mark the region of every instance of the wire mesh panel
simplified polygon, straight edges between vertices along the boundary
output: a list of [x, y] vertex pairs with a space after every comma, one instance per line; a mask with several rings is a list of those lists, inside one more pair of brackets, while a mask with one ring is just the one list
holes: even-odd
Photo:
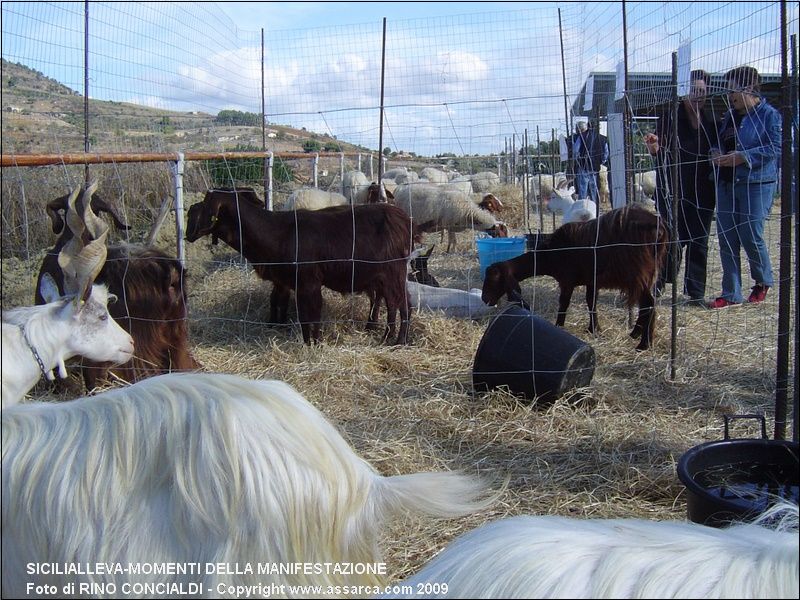
[[[394, 575], [409, 574], [450, 537], [487, 517], [536, 512], [606, 516], [678, 517], [681, 489], [674, 477], [675, 454], [695, 443], [718, 437], [719, 414], [772, 411], [778, 329], [778, 274], [780, 203], [776, 197], [763, 224], [775, 285], [764, 301], [712, 312], [684, 297], [685, 258], [655, 301], [655, 335], [651, 349], [636, 353], [627, 301], [615, 286], [599, 290], [595, 320], [589, 321], [583, 280], [565, 316], [563, 332], [591, 344], [598, 361], [592, 384], [539, 410], [517, 403], [504, 388], [475, 395], [469, 378], [476, 350], [496, 310], [481, 303], [482, 271], [476, 241], [501, 221], [510, 237], [524, 238], [529, 248], [561, 226], [576, 183], [572, 136], [576, 120], [588, 120], [621, 151], [629, 192], [605, 175], [606, 195], [598, 199], [600, 219], [618, 204], [637, 204], [662, 215], [683, 245], [696, 240], [674, 224], [672, 196], [656, 190], [672, 177], [646, 142], [673, 108], [672, 53], [679, 53], [678, 84], [687, 94], [690, 70], [709, 72], [705, 109], [718, 122], [734, 107], [726, 75], [735, 66], [756, 67], [767, 102], [779, 109], [781, 5], [776, 2], [634, 2], [487, 4], [432, 18], [392, 18], [376, 21], [323, 27], [276, 29], [261, 3], [253, 3], [250, 30], [237, 28], [223, 3], [89, 2], [40, 2], [2, 3], [3, 307], [30, 304], [39, 264], [56, 239], [45, 203], [92, 178], [131, 230], [111, 232], [110, 243], [152, 244], [173, 255], [179, 243], [175, 191], [180, 186], [185, 209], [200, 203], [209, 189], [235, 189], [260, 204], [252, 219], [264, 249], [287, 230], [300, 233], [283, 247], [246, 258], [239, 248], [212, 232], [185, 245], [191, 348], [206, 370], [287, 379], [340, 424], [361, 452], [387, 472], [451, 467], [510, 474], [501, 508], [443, 532], [416, 523], [390, 557]], [[322, 343], [305, 347], [300, 334], [301, 267], [289, 290], [276, 286], [269, 273], [276, 264], [305, 265], [300, 249], [330, 247], [359, 228], [355, 216], [345, 225], [304, 233], [301, 213], [283, 214], [292, 194], [305, 187], [340, 195], [355, 170], [370, 183], [381, 177], [394, 199], [424, 197], [411, 218], [420, 229], [408, 245], [436, 247], [426, 266], [453, 302], [482, 308], [476, 319], [454, 319], [447, 309], [425, 310], [423, 295], [412, 295], [411, 345], [391, 348], [384, 343], [387, 303], [371, 288], [321, 289]], [[547, 322], [555, 322], [564, 307], [554, 272], [523, 279], [518, 297]], [[706, 301], [722, 293], [721, 234], [713, 217], [707, 227]], [[107, 164], [74, 164], [65, 157], [85, 150], [93, 157], [117, 156]], [[491, 192], [503, 205], [500, 213], [471, 213]], [[42, 166], [17, 166], [23, 157], [48, 154], [62, 158]], [[184, 163], [183, 179], [177, 179], [177, 153], [212, 153]], [[282, 292], [288, 292], [288, 319], [272, 323]], [[612, 267], [598, 262], [592, 252], [592, 283]], [[441, 199], [458, 189], [470, 207]], [[789, 10], [788, 32], [797, 35], [797, 7]], [[747, 255], [741, 253], [743, 287], [750, 286]], [[563, 261], [557, 272], [570, 273], [583, 266]], [[712, 194], [716, 200], [716, 170], [707, 168]], [[707, 155], [670, 164], [708, 163]], [[677, 337], [674, 378], [670, 334]], [[355, 245], [345, 248], [348, 261], [356, 255]], [[377, 328], [369, 311], [378, 304]], [[135, 153], [149, 162], [126, 162]]]

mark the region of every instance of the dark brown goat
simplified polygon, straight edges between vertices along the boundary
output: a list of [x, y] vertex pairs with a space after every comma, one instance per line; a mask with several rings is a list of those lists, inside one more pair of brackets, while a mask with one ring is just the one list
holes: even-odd
[[[109, 246], [105, 264], [96, 279], [96, 283], [105, 283], [111, 293], [117, 296], [117, 302], [109, 305], [109, 313], [135, 340], [135, 356], [131, 361], [110, 370], [130, 383], [169, 371], [192, 370], [202, 367], [192, 356], [188, 348], [186, 273], [180, 261], [155, 248], [129, 245]], [[60, 234], [54, 247], [48, 251], [42, 263], [37, 283], [36, 304], [44, 304], [38, 286], [45, 273], [50, 273], [63, 293], [63, 274], [58, 264], [58, 254], [74, 235], [69, 227], [64, 227], [62, 215], [68, 195], [48, 203], [48, 210], [55, 232]], [[92, 390], [106, 375], [109, 365], [83, 360], [83, 376], [87, 389]], [[94, 194], [90, 200], [93, 210], [108, 212], [118, 229], [129, 229], [115, 213], [112, 208]], [[82, 191], [77, 203], [85, 202]]]
[[[386, 298], [389, 309], [387, 320], [387, 338], [394, 335], [396, 314], [399, 309], [401, 322], [395, 343], [408, 343], [409, 299], [405, 284], [408, 257], [411, 250], [411, 221], [402, 210], [385, 203], [280, 212], [265, 211], [253, 202], [232, 191], [209, 190], [203, 201], [192, 206], [188, 212], [186, 241], [192, 242], [206, 235], [219, 238], [238, 251], [252, 264], [258, 276], [274, 283], [271, 298], [271, 317], [287, 305], [290, 290], [295, 290], [303, 337], [306, 343], [321, 340], [322, 285], [340, 293], [367, 293], [370, 298]], [[370, 309], [370, 325], [375, 327], [377, 318], [376, 301]]]
[[509, 260], [496, 263], [487, 268], [481, 297], [486, 304], [494, 305], [504, 293], [511, 299], [519, 299], [522, 292], [518, 282], [535, 275], [548, 275], [556, 278], [560, 289], [558, 314], [556, 324], [562, 327], [574, 288], [580, 285], [586, 286], [586, 300], [590, 316], [588, 331], [593, 333], [599, 329], [596, 313], [597, 289], [616, 289], [624, 292], [629, 308], [638, 304], [639, 310], [637, 321], [630, 335], [635, 338], [641, 337], [637, 350], [648, 349], [653, 341], [656, 314], [652, 288], [666, 255], [668, 239], [666, 227], [657, 215], [637, 206], [630, 206], [610, 211], [591, 221], [564, 224], [552, 234], [539, 236], [535, 250]]

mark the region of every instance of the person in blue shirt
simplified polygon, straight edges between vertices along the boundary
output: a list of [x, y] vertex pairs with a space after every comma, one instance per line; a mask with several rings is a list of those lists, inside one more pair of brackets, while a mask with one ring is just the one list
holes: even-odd
[[568, 149], [573, 160], [578, 198], [591, 198], [599, 207], [599, 177], [600, 165], [608, 165], [609, 151], [607, 138], [588, 125], [586, 121], [576, 121], [575, 134], [571, 136], [571, 143]]
[[710, 149], [711, 162], [717, 168], [717, 229], [723, 273], [722, 280], [722, 294], [709, 304], [710, 308], [722, 308], [743, 302], [741, 270], [741, 248], [745, 250], [754, 284], [747, 300], [750, 304], [762, 302], [774, 283], [769, 251], [764, 238], [764, 225], [772, 207], [777, 185], [781, 146], [781, 114], [760, 95], [761, 79], [756, 69], [748, 65], [731, 69], [725, 76], [731, 109], [725, 116], [720, 129], [718, 144]]

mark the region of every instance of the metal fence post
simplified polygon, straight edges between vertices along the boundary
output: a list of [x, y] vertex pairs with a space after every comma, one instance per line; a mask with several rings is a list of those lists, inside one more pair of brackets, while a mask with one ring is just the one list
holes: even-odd
[[177, 257], [185, 268], [186, 264], [185, 253], [185, 244], [183, 226], [183, 214], [184, 210], [183, 199], [183, 179], [185, 164], [183, 152], [177, 153], [177, 159], [173, 164], [174, 187], [175, 193], [175, 214], [177, 245]]

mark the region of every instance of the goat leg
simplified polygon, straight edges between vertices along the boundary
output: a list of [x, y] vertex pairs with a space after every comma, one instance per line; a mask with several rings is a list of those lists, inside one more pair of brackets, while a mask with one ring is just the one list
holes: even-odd
[[370, 299], [370, 304], [369, 315], [366, 327], [367, 331], [375, 330], [379, 328], [378, 322], [380, 311], [382, 296], [375, 290], [371, 290], [368, 292]]
[[270, 298], [270, 323], [286, 323], [288, 319], [288, 307], [290, 295], [290, 289], [278, 283], [274, 282]]
[[567, 310], [571, 301], [571, 297], [575, 286], [569, 286], [565, 285], [560, 288], [558, 312], [556, 322], [556, 326], [563, 327], [565, 323], [565, 319]]
[[409, 341], [410, 313], [410, 299], [406, 293], [400, 304], [399, 310], [400, 314], [400, 326], [395, 345], [407, 345]]
[[655, 301], [650, 290], [645, 290], [640, 299], [639, 310], [639, 314], [636, 326], [641, 328], [641, 339], [639, 344], [636, 349], [640, 351], [646, 350], [650, 348], [654, 334], [656, 314], [655, 311]]
[[592, 334], [600, 331], [599, 323], [597, 317], [596, 303], [597, 301], [597, 291], [594, 285], [586, 285], [586, 301], [589, 313], [589, 324], [587, 331]]

